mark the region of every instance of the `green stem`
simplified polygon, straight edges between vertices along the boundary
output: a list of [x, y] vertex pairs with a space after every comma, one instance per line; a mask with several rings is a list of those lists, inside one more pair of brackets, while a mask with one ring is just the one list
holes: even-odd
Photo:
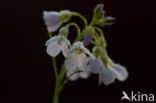
[[95, 30], [97, 30], [100, 34], [101, 38], [103, 38], [105, 45], [106, 48], [107, 44], [104, 34], [104, 33], [101, 29], [101, 28], [94, 26]]
[[56, 80], [58, 80], [58, 74], [56, 62], [55, 58], [52, 58], [53, 67], [55, 75]]
[[82, 35], [80, 28], [81, 27], [77, 26], [79, 25], [74, 22], [70, 23], [66, 25], [67, 27], [72, 26], [74, 26], [76, 28], [77, 32], [77, 36], [74, 42], [79, 41], [81, 39]]
[[59, 87], [59, 82], [60, 81], [56, 80], [55, 89], [54, 90], [53, 99], [53, 103], [58, 103], [59, 101], [59, 96], [60, 92], [59, 89], [60, 85]]
[[81, 14], [77, 12], [76, 12], [71, 13], [75, 16], [80, 17], [83, 21], [85, 25], [85, 29], [88, 25], [88, 23], [86, 18]]
[[62, 82], [64, 76], [66, 72], [65, 66], [63, 65], [60, 71], [59, 78], [60, 81]]
[[77, 34], [80, 35], [81, 33], [80, 27], [75, 23], [73, 22], [66, 25], [69, 26], [74, 26], [77, 30]]
[[81, 40], [83, 36], [83, 33], [88, 26], [88, 22], [86, 18], [81, 14], [77, 12], [72, 12], [73, 16], [76, 16], [82, 19], [84, 23], [84, 25], [85, 25], [83, 30], [80, 36], [79, 34], [75, 40], [75, 42]]
[[75, 40], [76, 41], [80, 38], [81, 34], [81, 32], [80, 28], [76, 23], [72, 22], [73, 23], [70, 23], [66, 26], [74, 26], [77, 30], [77, 36]]
[[93, 35], [92, 33], [93, 38], [95, 41], [98, 40], [99, 36], [97, 32], [95, 30]]
[[54, 91], [53, 98], [53, 103], [58, 103], [59, 101], [59, 96], [62, 89], [62, 81], [64, 76], [66, 72], [66, 70], [64, 66], [65, 65], [63, 65], [60, 71], [60, 73], [58, 79], [57, 78]]
[[99, 35], [104, 35], [104, 32], [100, 29], [102, 28], [96, 27], [94, 25], [95, 30], [96, 30], [101, 34]]

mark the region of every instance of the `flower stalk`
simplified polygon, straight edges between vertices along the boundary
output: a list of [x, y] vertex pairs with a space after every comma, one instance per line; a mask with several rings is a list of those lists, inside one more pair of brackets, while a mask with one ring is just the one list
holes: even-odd
[[[112, 24], [111, 20], [114, 20], [114, 18], [105, 15], [105, 11], [103, 9], [103, 4], [98, 4], [94, 9], [93, 13], [93, 17], [90, 23], [88, 25], [88, 22], [86, 18], [81, 14], [77, 12], [72, 12], [68, 10], [63, 10], [59, 12], [53, 11], [49, 12], [45, 11], [43, 13], [43, 18], [47, 27], [49, 39], [46, 42], [47, 49], [46, 50], [48, 55], [52, 57], [52, 62], [56, 81], [53, 95], [53, 99], [52, 103], [59, 103], [59, 98], [60, 94], [64, 87], [68, 82], [69, 81], [74, 81], [80, 78], [84, 79], [88, 79], [90, 75], [90, 74], [94, 73], [99, 75], [99, 84], [109, 85], [109, 84], [113, 83], [116, 79], [120, 81], [124, 81], [127, 79], [128, 75], [127, 69], [123, 66], [119, 64], [114, 63], [112, 59], [108, 56], [106, 49], [107, 46], [105, 36], [104, 38], [104, 33], [100, 26], [104, 26]], [[80, 18], [81, 18], [84, 23], [84, 27], [81, 31], [78, 24], [74, 22], [69, 23], [65, 26], [61, 27], [62, 24], [69, 21], [72, 16], [76, 16]], [[74, 26], [76, 28], [77, 32], [77, 36], [72, 44], [68, 38], [69, 28], [70, 26]], [[63, 64], [62, 65], [61, 69], [57, 68], [56, 57], [56, 56], [60, 54], [61, 52], [65, 58], [65, 60]], [[86, 47], [91, 44], [93, 45], [92, 52]], [[52, 35], [52, 33], [58, 30], [59, 28], [59, 34], [57, 35]], [[65, 77], [66, 74], [66, 79]]]

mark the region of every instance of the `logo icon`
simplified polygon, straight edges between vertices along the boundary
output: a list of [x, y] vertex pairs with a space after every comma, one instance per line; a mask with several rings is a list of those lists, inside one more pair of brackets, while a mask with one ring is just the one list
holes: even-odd
[[123, 98], [122, 96], [121, 101], [124, 99], [125, 99], [130, 101], [130, 99], [126, 92], [125, 91], [121, 92], [123, 93]]
[[122, 95], [121, 101], [126, 100], [133, 102], [145, 102], [143, 101], [148, 102], [146, 101], [150, 102], [154, 101], [155, 97], [154, 98], [155, 95], [151, 93], [150, 94], [142, 93], [139, 91], [137, 92], [131, 91], [131, 94], [128, 95], [125, 91], [122, 91], [123, 97]]

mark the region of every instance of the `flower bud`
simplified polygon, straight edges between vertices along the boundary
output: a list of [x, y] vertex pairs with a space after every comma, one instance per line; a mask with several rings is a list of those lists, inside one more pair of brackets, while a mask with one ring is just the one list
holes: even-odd
[[63, 27], [59, 30], [59, 34], [64, 35], [66, 38], [69, 32], [68, 29], [68, 27]]
[[89, 34], [88, 34], [84, 36], [84, 40], [83, 43], [85, 47], [89, 45], [90, 44], [92, 40], [92, 36]]
[[94, 14], [92, 22], [93, 24], [101, 26], [110, 25], [114, 22], [115, 18], [109, 16], [105, 16], [105, 11], [103, 10], [104, 6], [103, 4], [98, 4], [94, 9]]
[[98, 20], [99, 19], [103, 18], [105, 14], [105, 11], [103, 10], [104, 6], [103, 4], [98, 4], [94, 9], [94, 18]]
[[103, 49], [100, 47], [96, 47], [98, 46], [94, 47], [92, 51], [96, 58], [102, 57], [101, 56], [103, 52]]
[[106, 41], [103, 35], [100, 35], [102, 36], [97, 39], [99, 40], [96, 40], [96, 45], [101, 47], [104, 48], [107, 46]]
[[102, 25], [112, 25], [115, 20], [115, 18], [110, 16], [106, 16], [108, 17], [105, 17], [105, 23]]
[[55, 32], [62, 24], [62, 22], [60, 20], [60, 16], [59, 12], [53, 11], [48, 11], [50, 12], [44, 11], [43, 14], [43, 18], [47, 27], [49, 33], [50, 32]]
[[72, 12], [67, 10], [62, 10], [60, 13], [60, 20], [63, 22], [68, 22], [72, 16]]

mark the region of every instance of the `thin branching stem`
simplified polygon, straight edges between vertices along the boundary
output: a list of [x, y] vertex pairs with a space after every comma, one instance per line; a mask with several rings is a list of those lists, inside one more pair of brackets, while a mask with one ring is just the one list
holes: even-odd
[[75, 16], [80, 17], [83, 21], [85, 25], [85, 29], [88, 25], [88, 22], [86, 18], [81, 14], [77, 12], [76, 12], [71, 13]]

